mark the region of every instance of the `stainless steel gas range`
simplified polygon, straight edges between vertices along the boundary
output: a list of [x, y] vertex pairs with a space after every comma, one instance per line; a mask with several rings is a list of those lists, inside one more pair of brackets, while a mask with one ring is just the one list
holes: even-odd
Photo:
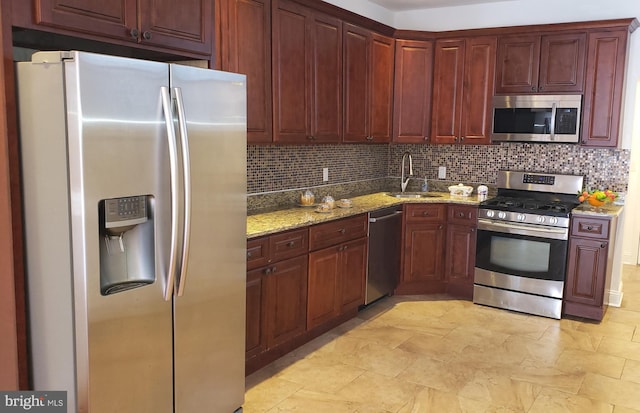
[[497, 183], [498, 189], [497, 197], [482, 202], [479, 208], [473, 302], [480, 304], [559, 319], [562, 311], [562, 303], [567, 257], [570, 214], [571, 210], [578, 205], [577, 194], [583, 188], [583, 176], [536, 173], [517, 171], [499, 171]]

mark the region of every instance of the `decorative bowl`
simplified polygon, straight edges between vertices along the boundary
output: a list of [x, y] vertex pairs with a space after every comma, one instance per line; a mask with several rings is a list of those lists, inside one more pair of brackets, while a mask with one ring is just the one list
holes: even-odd
[[450, 193], [450, 195], [455, 196], [469, 196], [473, 191], [473, 187], [469, 186], [466, 186], [461, 183], [457, 185], [455, 185], [449, 186], [448, 189]]

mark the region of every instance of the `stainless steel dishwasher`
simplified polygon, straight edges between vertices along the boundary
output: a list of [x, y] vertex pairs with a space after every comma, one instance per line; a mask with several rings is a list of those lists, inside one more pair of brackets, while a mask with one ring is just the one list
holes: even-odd
[[365, 299], [365, 305], [392, 293], [398, 282], [400, 269], [402, 205], [382, 209], [369, 213], [369, 224], [367, 280]]

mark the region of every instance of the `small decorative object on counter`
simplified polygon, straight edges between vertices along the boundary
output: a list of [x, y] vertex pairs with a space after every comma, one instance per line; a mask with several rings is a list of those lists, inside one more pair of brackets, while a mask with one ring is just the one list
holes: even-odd
[[331, 209], [335, 208], [335, 201], [333, 197], [329, 195], [323, 197], [322, 202], [323, 204], [327, 204]]
[[484, 201], [487, 199], [488, 195], [488, 187], [484, 185], [481, 185], [477, 187], [477, 193], [478, 201]]
[[578, 194], [578, 199], [581, 203], [586, 202], [592, 206], [596, 207], [596, 208], [604, 206], [607, 203], [613, 202], [619, 195], [615, 192], [611, 191], [607, 189], [608, 190], [597, 190], [585, 191]]
[[301, 194], [300, 199], [300, 206], [313, 206], [315, 202], [315, 198], [314, 194], [310, 190], [306, 190]]
[[332, 209], [330, 205], [326, 203], [322, 203], [318, 205], [318, 206], [315, 210], [316, 212], [321, 213], [327, 213], [331, 212]]
[[336, 205], [341, 208], [350, 208], [354, 205], [352, 205], [352, 201], [349, 199], [341, 199], [336, 202]]
[[425, 177], [423, 182], [421, 186], [421, 191], [424, 192], [428, 192], [428, 182], [426, 177]]
[[469, 186], [466, 186], [461, 183], [457, 185], [448, 186], [448, 190], [450, 191], [450, 195], [455, 196], [470, 196], [473, 191], [473, 187]]

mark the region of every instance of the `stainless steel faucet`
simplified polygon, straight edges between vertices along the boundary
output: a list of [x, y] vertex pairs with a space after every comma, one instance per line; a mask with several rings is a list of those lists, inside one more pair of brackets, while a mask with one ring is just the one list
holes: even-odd
[[[412, 159], [411, 153], [407, 151], [403, 154], [402, 158], [401, 173], [401, 192], [405, 192], [406, 188], [408, 185], [411, 176], [413, 176]], [[405, 181], [405, 159], [408, 158], [409, 162], [409, 173]]]

